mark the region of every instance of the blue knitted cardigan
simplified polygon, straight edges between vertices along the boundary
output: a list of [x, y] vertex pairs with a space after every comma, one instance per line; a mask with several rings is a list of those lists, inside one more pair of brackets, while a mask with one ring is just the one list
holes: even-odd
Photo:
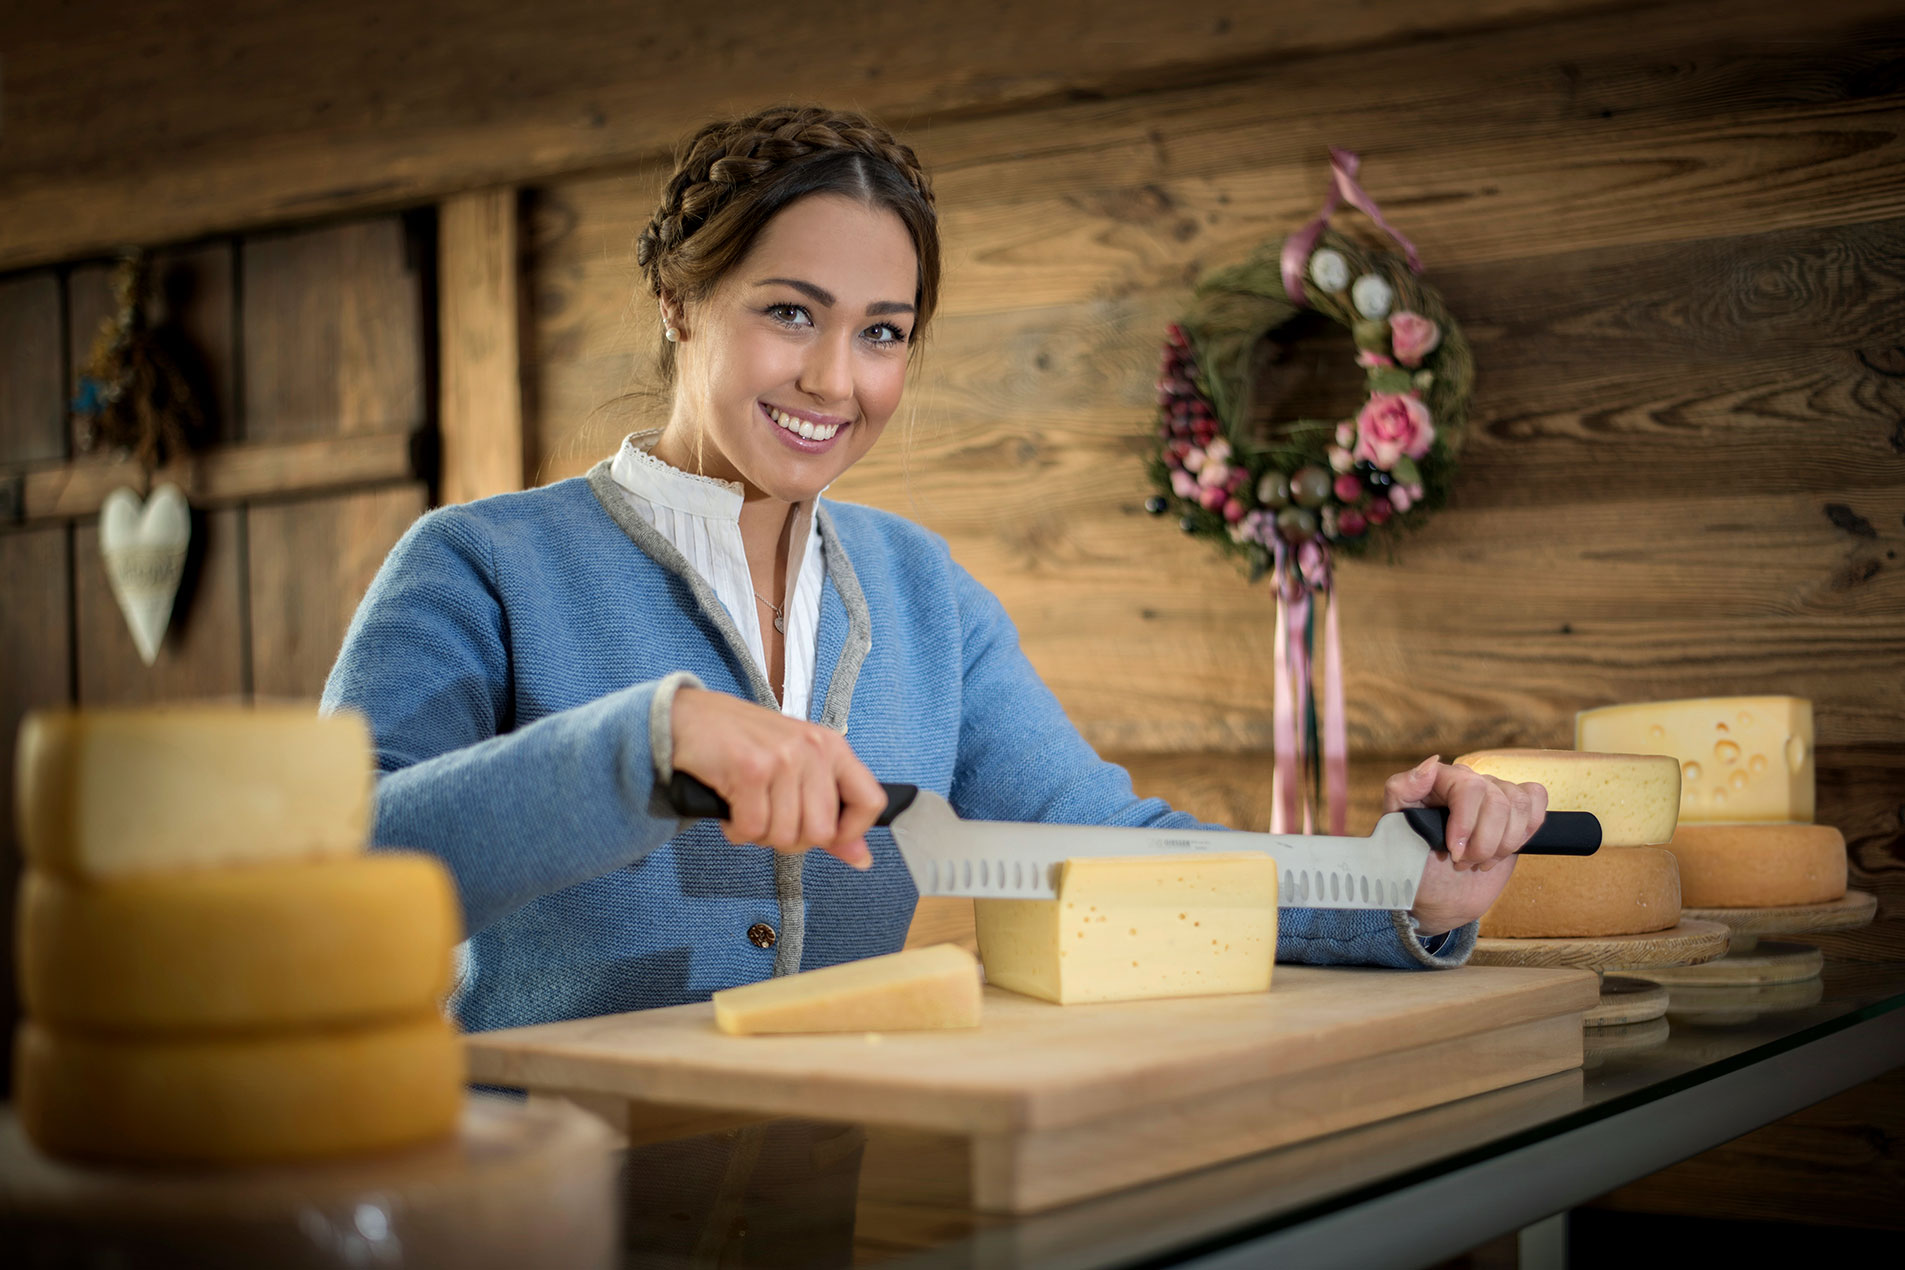
[[[720, 601], [668, 541], [635, 515], [601, 463], [587, 477], [428, 512], [395, 545], [355, 614], [323, 695], [323, 710], [356, 709], [369, 719], [378, 755], [374, 846], [425, 849], [453, 871], [470, 935], [452, 1007], [466, 1029], [480, 1030], [704, 1000], [721, 988], [900, 949], [918, 895], [888, 831], [868, 835], [875, 867], [859, 873], [820, 851], [794, 856], [728, 843], [714, 823], [680, 821], [655, 796], [669, 763], [669, 704], [686, 681], [772, 706], [775, 699]], [[878, 778], [939, 791], [963, 818], [1116, 825], [1190, 826], [1199, 823], [1155, 799], [1137, 799], [1125, 770], [1097, 758], [1023, 655], [1013, 625], [996, 599], [952, 559], [943, 540], [906, 520], [864, 506], [824, 501], [816, 518], [826, 567], [810, 719], [842, 733]], [[1473, 924], [1425, 947], [1406, 914], [1286, 908], [1280, 917], [1279, 960], [1405, 967], [1460, 965], [1474, 945]], [[763, 924], [778, 936], [764, 949], [748, 933]]]

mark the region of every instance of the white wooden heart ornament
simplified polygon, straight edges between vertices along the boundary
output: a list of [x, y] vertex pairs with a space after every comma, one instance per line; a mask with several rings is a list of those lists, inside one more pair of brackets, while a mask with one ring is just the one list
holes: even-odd
[[190, 510], [183, 492], [174, 484], [162, 484], [143, 502], [131, 488], [114, 489], [101, 503], [100, 547], [111, 589], [124, 614], [139, 653], [147, 666], [155, 662], [184, 572], [191, 531]]

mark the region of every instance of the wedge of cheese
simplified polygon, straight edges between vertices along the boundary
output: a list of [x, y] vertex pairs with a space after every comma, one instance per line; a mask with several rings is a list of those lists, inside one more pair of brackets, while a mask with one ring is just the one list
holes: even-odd
[[1683, 901], [1689, 907], [1762, 907], [1818, 904], [1844, 897], [1849, 873], [1844, 835], [1833, 827], [1808, 824], [1681, 824], [1668, 847], [1678, 861]]
[[747, 1034], [909, 1030], [977, 1027], [981, 1016], [981, 987], [977, 961], [958, 945], [939, 944], [860, 960], [717, 991], [712, 997], [717, 1027], [728, 1034]]
[[1507, 887], [1480, 920], [1480, 935], [1495, 938], [1541, 938], [1609, 936], [1643, 933], [1671, 928], [1680, 922], [1682, 898], [1675, 857], [1659, 847], [1604, 847], [1589, 857], [1519, 856]]
[[1580, 712], [1576, 718], [1576, 748], [1674, 756], [1682, 765], [1681, 821], [1810, 822], [1815, 814], [1813, 703], [1790, 695], [1690, 699], [1611, 706]]
[[86, 883], [34, 868], [25, 874], [19, 898], [20, 984], [28, 1013], [51, 1025], [102, 1032], [251, 1031], [269, 1028], [347, 1025], [416, 1017], [436, 1009], [450, 985], [453, 947], [460, 937], [460, 912], [450, 875], [436, 858], [408, 852], [297, 861], [274, 866], [220, 867]]
[[1504, 749], [1473, 752], [1459, 757], [1456, 762], [1479, 772], [1516, 783], [1537, 782], [1547, 789], [1549, 810], [1592, 812], [1601, 823], [1603, 845], [1630, 846], [1664, 844], [1673, 836], [1680, 799], [1680, 766], [1664, 756], [1529, 749]]
[[20, 831], [27, 861], [40, 868], [78, 878], [105, 879], [187, 868], [361, 853], [370, 828], [373, 771], [370, 732], [361, 717], [346, 712], [319, 718], [312, 705], [219, 706], [194, 705], [145, 709], [42, 712], [26, 716], [20, 731], [16, 777]]
[[134, 1039], [63, 1031], [29, 1019], [17, 1032], [14, 1070], [16, 1106], [23, 1129], [49, 1155], [75, 1160], [136, 1165], [241, 1165], [308, 1160], [395, 1148], [440, 1137], [453, 1131], [462, 1105], [464, 1069], [459, 1038], [445, 1018], [432, 1014], [401, 1024], [370, 1028], [274, 1032], [239, 1038]]
[[1056, 900], [975, 900], [978, 943], [988, 983], [1061, 1004], [1267, 991], [1270, 986], [1277, 945], [1278, 881], [1275, 860], [1261, 853], [1068, 860], [1061, 868]]

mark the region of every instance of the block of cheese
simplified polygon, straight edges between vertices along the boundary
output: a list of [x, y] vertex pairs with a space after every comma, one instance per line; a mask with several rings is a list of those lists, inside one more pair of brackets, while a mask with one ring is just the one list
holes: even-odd
[[37, 869], [26, 871], [19, 898], [20, 985], [28, 1014], [53, 1025], [96, 1031], [236, 1030], [350, 1024], [416, 1017], [435, 1009], [450, 986], [453, 947], [460, 937], [460, 911], [449, 873], [434, 857], [409, 853], [379, 853], [268, 866], [219, 867], [87, 883]]
[[1612, 706], [1579, 712], [1575, 721], [1577, 749], [1672, 755], [1683, 765], [1681, 821], [1811, 822], [1815, 807], [1813, 710], [1810, 700], [1787, 696], [1701, 698]]
[[1823, 903], [1844, 897], [1847, 887], [1847, 858], [1844, 837], [1835, 827], [1809, 824], [1682, 824], [1668, 847], [1678, 860], [1683, 903], [1690, 907], [1765, 907]]
[[108, 878], [194, 867], [361, 852], [369, 832], [373, 778], [370, 735], [363, 718], [347, 712], [321, 717], [308, 705], [195, 706], [43, 712], [28, 715], [21, 726], [16, 764], [19, 828], [28, 862], [74, 877]]
[[432, 1013], [409, 1022], [372, 1028], [273, 1032], [239, 1038], [163, 1039], [108, 1037], [58, 1030], [30, 1019], [17, 1032], [14, 1074], [16, 1110], [29, 1137], [47, 1154], [82, 1161], [147, 1165], [238, 1165], [315, 1159], [395, 1148], [447, 1135], [454, 1129], [462, 1103], [464, 1070], [460, 1040], [446, 1019]]
[[712, 997], [718, 1028], [731, 1034], [803, 1033], [852, 1031], [888, 1031], [977, 1027], [980, 1021], [981, 989], [977, 963], [970, 953], [955, 945], [939, 944], [849, 962], [718, 991]]
[[1636, 934], [1672, 928], [1680, 921], [1681, 893], [1674, 855], [1657, 847], [1604, 847], [1590, 857], [1520, 856], [1508, 885], [1480, 921], [1480, 935], [1495, 938], [1584, 937]]
[[1278, 881], [1275, 861], [1261, 852], [1069, 860], [1061, 867], [1056, 900], [975, 900], [978, 944], [988, 983], [1061, 1004], [1266, 991], [1270, 986], [1277, 945]]
[[1680, 774], [1678, 764], [1662, 756], [1530, 749], [1503, 749], [1474, 752], [1460, 757], [1455, 762], [1482, 773], [1517, 783], [1536, 782], [1547, 788], [1549, 810], [1592, 812], [1601, 823], [1603, 845], [1633, 846], [1663, 844], [1673, 836], [1680, 798]]

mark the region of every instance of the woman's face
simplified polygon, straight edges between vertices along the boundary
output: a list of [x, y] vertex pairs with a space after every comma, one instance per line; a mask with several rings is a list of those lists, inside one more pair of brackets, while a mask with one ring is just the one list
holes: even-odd
[[785, 207], [762, 230], [749, 252], [707, 299], [684, 314], [685, 337], [677, 349], [677, 383], [670, 449], [674, 456], [697, 456], [706, 475], [743, 482], [749, 497], [767, 496], [789, 502], [810, 499], [860, 459], [876, 441], [901, 399], [913, 326], [918, 263], [910, 236], [897, 214], [842, 195], [811, 195]]

